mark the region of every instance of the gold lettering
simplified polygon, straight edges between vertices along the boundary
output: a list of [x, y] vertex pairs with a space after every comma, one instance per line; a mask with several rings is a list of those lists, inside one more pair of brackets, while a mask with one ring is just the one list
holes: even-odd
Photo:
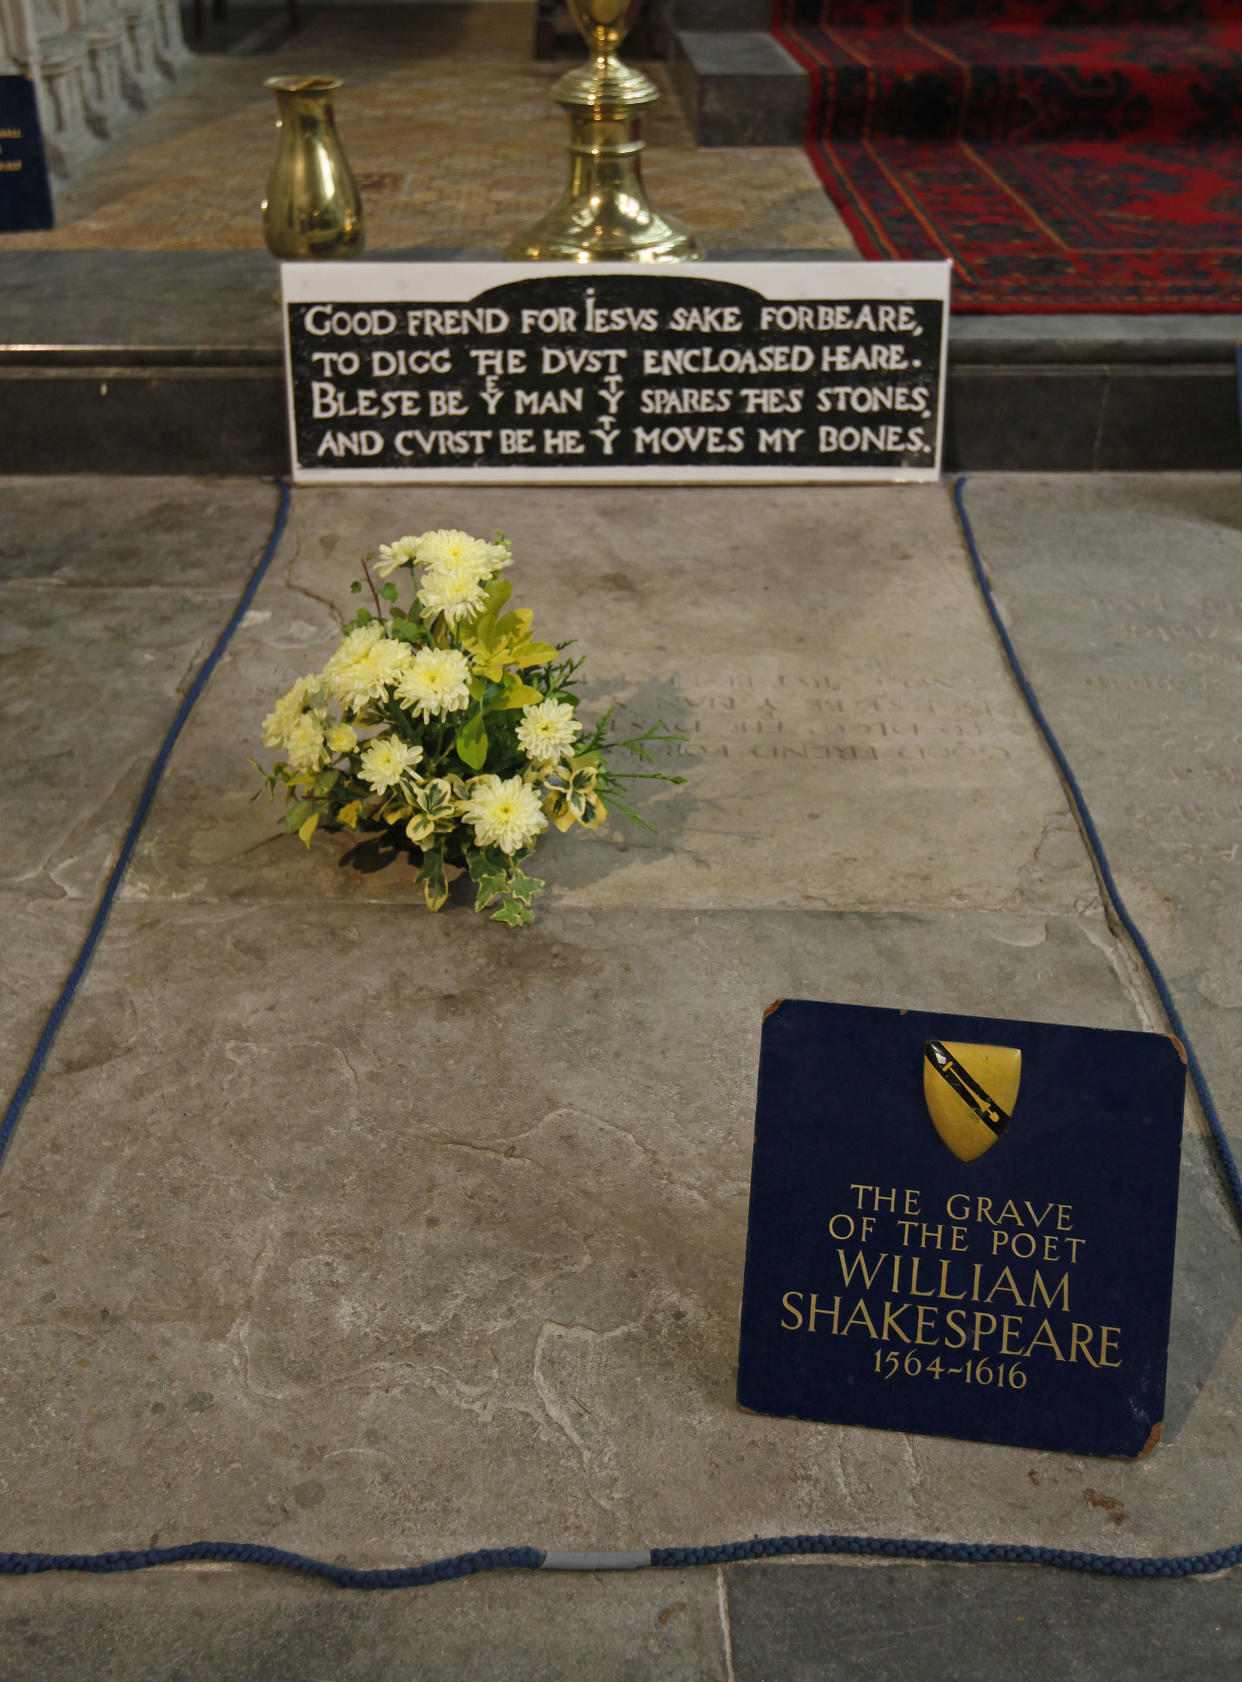
[[[924, 1304], [919, 1306], [916, 1312], [916, 1324], [915, 1343], [921, 1345], [936, 1344], [935, 1330], [939, 1311], [935, 1306]], [[933, 1335], [924, 1336], [925, 1330]]]
[[1026, 1306], [1018, 1289], [1009, 1267], [1003, 1267], [985, 1301], [990, 1303], [998, 1292], [1003, 1290], [1007, 1291], [1019, 1306]]
[[1050, 1349], [1058, 1362], [1063, 1362], [1065, 1358], [1047, 1319], [1041, 1321], [1038, 1329], [1022, 1354], [1024, 1358], [1029, 1358], [1033, 1351], [1039, 1348]]
[[921, 1258], [917, 1256], [912, 1256], [909, 1290], [910, 1296], [926, 1298], [936, 1296], [936, 1290], [934, 1286], [928, 1289], [920, 1290], [918, 1284]]
[[911, 1339], [897, 1323], [898, 1317], [912, 1309], [913, 1305], [909, 1303], [903, 1303], [894, 1313], [892, 1301], [886, 1301], [884, 1305], [882, 1340], [888, 1342], [890, 1329], [903, 1343], [909, 1343]]
[[[963, 1193], [950, 1195], [946, 1202], [946, 1212], [951, 1220], [958, 1221], [969, 1220], [970, 1202], [968, 1195]], [[954, 1203], [962, 1203], [966, 1206], [959, 1213], [954, 1207]]]
[[[963, 1310], [951, 1309], [945, 1312], [946, 1333], [945, 1344], [947, 1348], [958, 1349], [963, 1348], [967, 1342], [966, 1331], [966, 1318]], [[954, 1334], [952, 1338], [947, 1334]]]
[[845, 1250], [837, 1249], [839, 1263], [845, 1285], [850, 1284], [856, 1271], [861, 1274], [864, 1288], [868, 1290], [872, 1288], [881, 1266], [888, 1258], [887, 1251], [879, 1256], [868, 1273], [864, 1251], [858, 1250], [852, 1262], [847, 1262]]
[[837, 1334], [840, 1297], [835, 1295], [831, 1310], [819, 1309], [818, 1304], [818, 1296], [816, 1292], [810, 1295], [808, 1329], [813, 1334], [816, 1329], [815, 1323], [817, 1316], [831, 1317], [833, 1335]]
[[1027, 1306], [1035, 1308], [1037, 1295], [1041, 1298], [1044, 1306], [1050, 1309], [1057, 1305], [1054, 1299], [1060, 1298], [1059, 1307], [1068, 1314], [1070, 1308], [1069, 1299], [1069, 1272], [1064, 1273], [1058, 1285], [1050, 1294], [1040, 1272], [1037, 1268], [1032, 1277], [1030, 1300]]
[[1120, 1327], [1102, 1326], [1100, 1330], [1100, 1359], [1099, 1363], [1101, 1367], [1120, 1367], [1122, 1363], [1120, 1359], [1112, 1361], [1105, 1358], [1110, 1350], [1119, 1352], [1118, 1346], [1114, 1339], [1109, 1337], [1110, 1332], [1120, 1337]]
[[[870, 1335], [874, 1339], [878, 1338], [876, 1329], [867, 1309], [864, 1301], [860, 1298], [845, 1324], [841, 1329], [841, 1335], [847, 1335], [857, 1321], [865, 1324]], [[834, 1333], [836, 1328], [834, 1320]]]
[[1071, 1327], [1071, 1342], [1069, 1359], [1071, 1363], [1076, 1362], [1080, 1349], [1085, 1361], [1093, 1367], [1098, 1367], [1099, 1361], [1091, 1355], [1089, 1347], [1093, 1336], [1093, 1328], [1086, 1324], [1074, 1322]]
[[994, 1315], [978, 1312], [973, 1316], [975, 1329], [973, 1347], [975, 1352], [979, 1351], [982, 1338], [993, 1334], [997, 1327], [997, 1320]]
[[948, 1291], [948, 1271], [952, 1263], [946, 1258], [940, 1261], [940, 1284], [938, 1294], [940, 1298], [952, 1300], [964, 1300], [966, 1292], [952, 1293]]
[[1001, 1317], [1001, 1345], [1000, 1354], [1005, 1355], [1014, 1355], [1019, 1353], [1019, 1349], [1011, 1343], [1011, 1339], [1017, 1338], [1022, 1326], [1021, 1316], [1006, 1314]]
[[1072, 1206], [1067, 1204], [1058, 1204], [1057, 1227], [1058, 1231], [1067, 1232], [1072, 1229]]
[[803, 1317], [801, 1312], [790, 1299], [797, 1298], [800, 1302], [804, 1293], [791, 1291], [785, 1293], [782, 1299], [782, 1307], [794, 1316], [792, 1323], [786, 1322], [783, 1318], [780, 1323], [782, 1329], [795, 1330], [799, 1329], [803, 1322]]

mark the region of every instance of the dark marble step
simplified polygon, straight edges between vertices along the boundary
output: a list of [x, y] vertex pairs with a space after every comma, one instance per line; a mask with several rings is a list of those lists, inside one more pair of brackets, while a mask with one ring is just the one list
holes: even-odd
[[809, 82], [805, 71], [770, 33], [759, 29], [728, 31], [679, 28], [672, 37], [669, 56], [673, 81], [698, 145], [706, 147], [743, 146], [801, 146], [806, 130]]
[[[0, 472], [277, 473], [288, 466], [276, 267], [264, 253], [0, 252], [0, 387], [8, 424], [0, 432]], [[954, 317], [950, 340], [945, 462], [947, 470], [1230, 470], [1240, 459], [1235, 357], [1242, 316], [1073, 316]], [[497, 251], [423, 248], [384, 257], [426, 260], [495, 260]], [[739, 259], [851, 260], [833, 253], [758, 251], [719, 255]]]

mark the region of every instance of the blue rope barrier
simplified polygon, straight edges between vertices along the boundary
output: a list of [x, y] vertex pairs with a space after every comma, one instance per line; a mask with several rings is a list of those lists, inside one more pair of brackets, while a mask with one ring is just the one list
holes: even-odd
[[1031, 686], [1008, 631], [1000, 615], [964, 504], [965, 477], [955, 481], [954, 500], [973, 568], [986, 607], [1022, 696], [1054, 759], [1071, 800], [1109, 902], [1147, 970], [1168, 1021], [1186, 1051], [1188, 1070], [1200, 1106], [1209, 1127], [1219, 1164], [1233, 1200], [1236, 1218], [1242, 1223], [1242, 1181], [1201, 1064], [1188, 1035], [1166, 979], [1147, 942], [1124, 903], [1087, 801], [1065, 754]]
[[[1242, 1563], [1242, 1542], [1197, 1554], [1170, 1556], [1123, 1556], [1027, 1545], [865, 1537], [827, 1533], [755, 1538], [745, 1542], [606, 1553], [552, 1552], [525, 1547], [478, 1550], [415, 1566], [363, 1570], [257, 1544], [200, 1542], [170, 1547], [88, 1554], [0, 1553], [0, 1575], [25, 1575], [54, 1571], [116, 1574], [184, 1562], [211, 1561], [264, 1566], [320, 1578], [352, 1590], [384, 1590], [420, 1587], [495, 1570], [684, 1569], [794, 1556], [832, 1555], [969, 1564], [1028, 1564], [1102, 1575], [1138, 1578], [1180, 1578], [1221, 1572]], [[1087, 802], [1029, 682], [995, 602], [964, 503], [965, 478], [954, 485], [954, 500], [979, 589], [1024, 699], [1061, 773], [1111, 906], [1146, 967], [1170, 1023], [1186, 1049], [1189, 1071], [1241, 1224], [1242, 1183], [1205, 1076], [1159, 966], [1123, 902]], [[38, 1078], [56, 1032], [76, 992], [100, 936], [177, 735], [253, 597], [275, 551], [288, 514], [289, 490], [283, 486], [281, 508], [269, 545], [240, 603], [185, 699], [152, 768], [90, 932], [0, 1127], [0, 1163], [15, 1124]]]
[[286, 524], [291, 500], [288, 486], [280, 482], [281, 498], [275, 525], [262, 556], [225, 628], [203, 663], [182, 702], [151, 767], [85, 939], [61, 991], [52, 1008], [33, 1053], [0, 1120], [0, 1168], [23, 1111], [42, 1072], [55, 1039], [90, 964], [123, 881], [171, 753], [192, 710], [253, 599], [273, 557]]

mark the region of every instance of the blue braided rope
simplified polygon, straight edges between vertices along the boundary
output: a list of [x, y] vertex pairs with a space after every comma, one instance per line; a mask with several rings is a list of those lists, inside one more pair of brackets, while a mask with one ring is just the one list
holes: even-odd
[[0, 1167], [19, 1121], [41, 1074], [57, 1034], [89, 966], [126, 873], [170, 755], [191, 712], [246, 612], [271, 562], [287, 521], [291, 501], [289, 487], [280, 481], [281, 499], [275, 524], [263, 554], [234, 611], [184, 697], [149, 772], [86, 937], [60, 993], [53, 1006], [32, 1055], [0, 1122]]
[[995, 602], [965, 506], [965, 476], [954, 484], [954, 500], [978, 585], [1020, 691], [1054, 759], [1069, 794], [1111, 906], [1148, 971], [1168, 1021], [1186, 1051], [1189, 1074], [1212, 1137], [1222, 1174], [1232, 1196], [1236, 1218], [1242, 1223], [1242, 1181], [1207, 1080], [1164, 975], [1147, 942], [1124, 903], [1087, 801], [1030, 683]]
[[652, 1566], [681, 1567], [724, 1564], [801, 1555], [842, 1555], [959, 1563], [1033, 1564], [1096, 1574], [1129, 1577], [1186, 1577], [1223, 1571], [1242, 1562], [1242, 1543], [1202, 1554], [1166, 1557], [1120, 1556], [1019, 1544], [955, 1543], [925, 1540], [882, 1538], [830, 1534], [757, 1538], [749, 1542], [694, 1548], [652, 1549]]
[[[1242, 1543], [1196, 1554], [1173, 1556], [1119, 1556], [1022, 1544], [954, 1542], [811, 1533], [697, 1547], [650, 1549], [650, 1565], [659, 1568], [690, 1568], [802, 1555], [834, 1555], [971, 1564], [983, 1563], [1028, 1564], [1110, 1576], [1179, 1578], [1220, 1572], [1242, 1563]], [[266, 1566], [322, 1578], [347, 1589], [376, 1590], [419, 1587], [494, 1570], [542, 1568], [546, 1553], [529, 1547], [482, 1550], [411, 1567], [362, 1570], [256, 1544], [199, 1542], [172, 1547], [90, 1554], [0, 1553], [0, 1575], [23, 1575], [51, 1571], [117, 1573], [191, 1561], [213, 1561]], [[981, 593], [1024, 698], [1062, 774], [1112, 906], [1148, 970], [1170, 1023], [1186, 1048], [1189, 1070], [1241, 1222], [1242, 1184], [1205, 1077], [1159, 966], [1124, 904], [1081, 789], [1031, 687], [995, 603], [963, 501], [964, 478], [954, 486], [954, 500]], [[102, 930], [176, 736], [247, 607], [273, 555], [287, 517], [290, 493], [284, 486], [281, 508], [269, 546], [241, 602], [186, 698], [152, 769], [90, 933], [0, 1129], [0, 1161], [17, 1118], [42, 1068], [54, 1034], [72, 999]]]
[[498, 1569], [536, 1569], [542, 1564], [543, 1551], [527, 1547], [483, 1550], [454, 1556], [419, 1566], [362, 1570], [271, 1547], [242, 1543], [200, 1542], [176, 1546], [91, 1554], [0, 1553], [0, 1575], [24, 1575], [61, 1571], [103, 1574], [134, 1571], [189, 1561], [209, 1561], [266, 1566], [322, 1578], [346, 1589], [379, 1590], [417, 1587]]

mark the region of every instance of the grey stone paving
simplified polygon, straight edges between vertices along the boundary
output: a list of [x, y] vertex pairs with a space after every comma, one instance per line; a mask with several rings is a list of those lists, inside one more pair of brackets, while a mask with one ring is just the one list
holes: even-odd
[[0, 1021], [0, 1075], [6, 1095], [73, 958], [150, 766], [189, 680], [218, 636], [270, 534], [278, 500], [274, 487], [248, 482], [154, 480], [135, 482], [85, 477], [59, 481], [7, 479], [0, 528], [0, 719], [4, 723], [5, 797], [0, 803], [0, 987], [13, 1002]]
[[[1111, 1552], [1193, 1551], [1242, 1538], [1238, 1485], [1241, 1249], [1199, 1131], [1186, 1135], [1165, 1443], [1145, 1462], [1121, 1463], [763, 1419], [738, 1412], [732, 1394], [759, 1015], [780, 994], [1127, 1026], [1155, 1025], [1128, 955], [1109, 932], [1063, 793], [1006, 677], [943, 491], [510, 492], [302, 492], [275, 567], [180, 744], [120, 905], [0, 1177], [0, 1236], [8, 1287], [0, 1301], [0, 1549], [88, 1550], [210, 1536], [260, 1541], [363, 1564], [397, 1564], [482, 1545], [634, 1547], [813, 1529], [1036, 1542]], [[115, 1581], [0, 1579], [0, 1667], [21, 1676], [849, 1677], [871, 1656], [881, 1675], [980, 1674], [996, 1630], [1024, 1619], [1013, 1674], [1120, 1677], [1159, 1657], [1164, 1593], [1170, 1646], [1211, 1679], [1237, 1660], [1235, 1587], [1081, 1583], [1058, 1576], [814, 1565], [623, 1578], [479, 1580], [380, 1601], [238, 1571], [194, 1570]], [[590, 698], [686, 728], [686, 786], [651, 800], [655, 839], [616, 825], [541, 853], [553, 888], [534, 928], [514, 936], [457, 906], [429, 918], [399, 866], [365, 875], [343, 863], [344, 842], [274, 840], [246, 760], [273, 695], [324, 659], [358, 551], [438, 522], [513, 536], [518, 597], [589, 656]], [[1167, 766], [1233, 765], [1228, 662], [1169, 664], [1171, 647], [1222, 657], [1236, 632], [1173, 638], [1231, 591], [1238, 491], [1220, 481], [1069, 482], [975, 481], [970, 506], [1017, 634], [1178, 988], [1226, 1104], [1237, 1090], [1230, 827], [1222, 796], [1203, 820], [1164, 788]], [[72, 716], [41, 659], [31, 691], [72, 747], [97, 683], [121, 688], [112, 756], [152, 753], [195, 650], [187, 625], [211, 641], [267, 533], [270, 486], [117, 484], [98, 492], [66, 480], [52, 516], [36, 493], [5, 504], [10, 550], [66, 572], [64, 621], [89, 620], [106, 592], [140, 603], [169, 667], [130, 707], [147, 642], [76, 637]], [[0, 885], [17, 1006], [5, 1018], [14, 1069], [73, 945], [124, 817], [103, 799], [74, 834], [76, 758], [48, 761], [50, 829], [35, 852], [19, 811], [5, 817], [16, 869]], [[1082, 600], [1143, 601], [1158, 587], [1168, 636], [1088, 636]], [[48, 589], [27, 579], [0, 585], [26, 646], [49, 649]], [[166, 496], [158, 544], [142, 549], [143, 508]], [[165, 568], [202, 553], [196, 585], [169, 584]]]
[[735, 1569], [727, 1575], [734, 1682], [897, 1682], [919, 1677], [931, 1682], [990, 1682], [1002, 1675], [1010, 1682], [1095, 1682], [1104, 1677], [1142, 1678], [1144, 1682], [1231, 1682], [1242, 1664], [1242, 1580], [1238, 1574], [1180, 1581], [1105, 1580], [1030, 1568], [934, 1565], [890, 1567], [759, 1566]]

